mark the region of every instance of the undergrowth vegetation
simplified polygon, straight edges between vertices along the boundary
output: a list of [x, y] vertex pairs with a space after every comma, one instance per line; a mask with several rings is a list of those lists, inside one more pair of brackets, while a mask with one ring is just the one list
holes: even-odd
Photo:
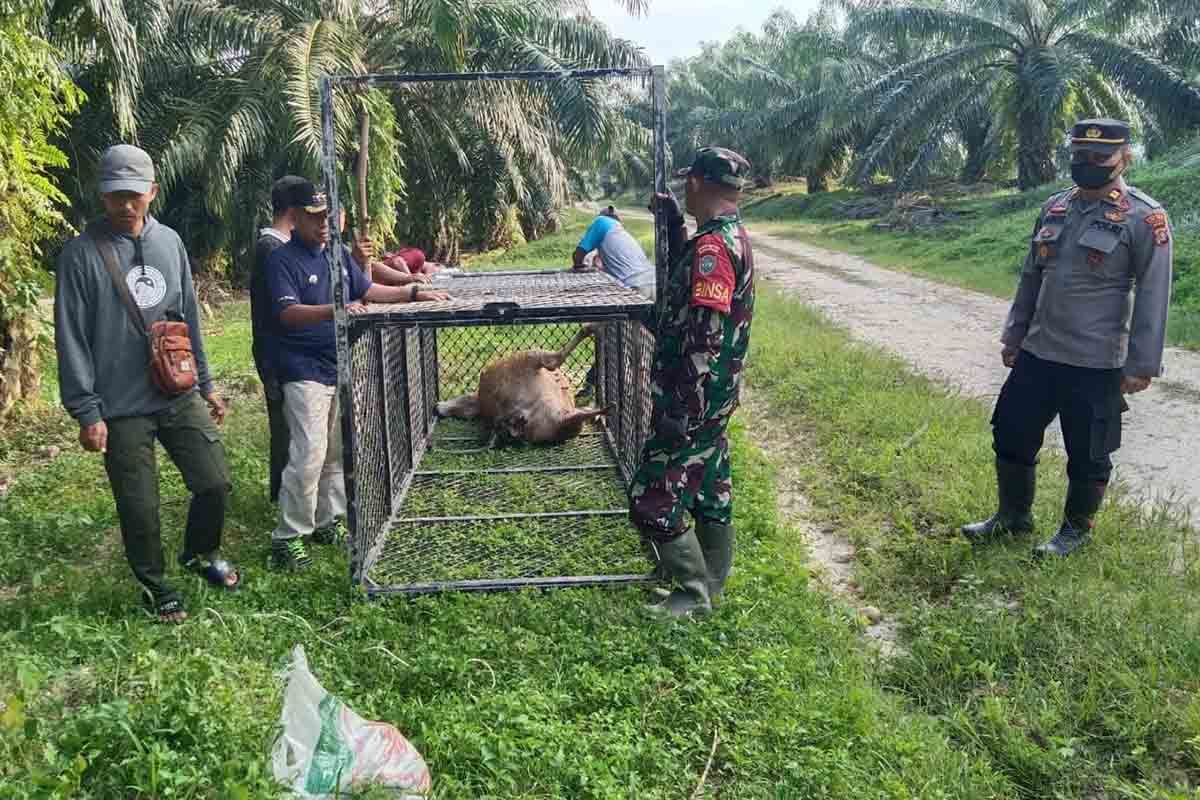
[[[846, 220], [841, 204], [865, 199], [861, 192], [846, 190], [808, 195], [797, 186], [786, 184], [757, 194], [746, 207], [746, 218], [760, 231], [800, 238], [867, 257], [877, 263], [1000, 296], [1012, 295], [1040, 207], [1053, 192], [1070, 187], [1070, 181], [1025, 192], [999, 191], [931, 198], [937, 206], [966, 216], [923, 230], [908, 232], [875, 229], [878, 219]], [[1174, 233], [1175, 279], [1169, 338], [1176, 344], [1200, 347], [1200, 196], [1194, 189], [1200, 170], [1200, 142], [1153, 160], [1136, 164], [1128, 180], [1163, 204], [1170, 216]]]
[[[801, 305], [769, 291], [760, 296], [750, 383], [769, 404], [772, 423], [797, 432], [806, 445], [805, 488], [819, 518], [843, 531], [856, 545], [858, 577], [868, 601], [900, 615], [905, 653], [883, 665], [882, 680], [912, 708], [937, 717], [958, 748], [979, 756], [1011, 782], [1017, 797], [1182, 798], [1200, 796], [1200, 616], [1194, 599], [1200, 586], [1200, 553], [1191, 530], [1166, 508], [1147, 512], [1134, 502], [1110, 502], [1100, 517], [1095, 544], [1075, 558], [1041, 565], [1030, 560], [1031, 537], [975, 551], [956, 533], [962, 522], [983, 518], [994, 510], [994, 480], [986, 409], [911, 374], [899, 360], [858, 344]], [[1065, 484], [1061, 459], [1048, 456], [1039, 471], [1038, 536], [1049, 537], [1059, 521]]]
[[[993, 493], [985, 409], [909, 373], [900, 362], [862, 345], [764, 284], [760, 289], [748, 380], [766, 414], [734, 420], [738, 562], [724, 604], [703, 624], [651, 624], [640, 616], [641, 590], [559, 590], [368, 602], [349, 590], [347, 560], [331, 549], [318, 550], [315, 570], [296, 577], [265, 570], [273, 512], [267, 501], [266, 423], [251, 374], [247, 304], [228, 304], [207, 321], [208, 345], [219, 382], [235, 399], [224, 436], [236, 482], [226, 550], [246, 570], [247, 586], [228, 596], [177, 575], [193, 617], [181, 627], [155, 626], [139, 611], [100, 462], [72, 446], [54, 458], [21, 456], [36, 442], [70, 431], [55, 409], [6, 442], [0, 458], [21, 465], [0, 514], [0, 798], [270, 798], [282, 796], [269, 777], [267, 753], [280, 711], [282, 686], [276, 674], [294, 644], [304, 644], [316, 677], [364, 717], [395, 723], [428, 758], [440, 798], [1058, 798], [1184, 800], [1200, 797], [1200, 619], [1194, 599], [1200, 583], [1196, 544], [1172, 517], [1110, 502], [1091, 548], [1069, 561], [1036, 566], [1027, 559], [1029, 540], [973, 551], [954, 534], [957, 524], [991, 511]], [[801, 537], [776, 511], [775, 464], [746, 437], [747, 426], [776, 426], [802, 442], [804, 486], [816, 522], [835, 525], [854, 540], [864, 596], [904, 623], [897, 655], [881, 660], [861, 641], [856, 614], [809, 585]], [[590, 217], [572, 214], [553, 249], [505, 256], [512, 266], [548, 268], [564, 264]], [[163, 458], [164, 527], [169, 555], [178, 545], [186, 508], [184, 486]], [[1049, 457], [1041, 471], [1040, 534], [1050, 534], [1062, 496], [1061, 462]], [[631, 221], [632, 231], [647, 243], [649, 226]]]
[[[300, 575], [275, 574], [265, 569], [273, 511], [267, 500], [266, 421], [252, 375], [247, 304], [226, 304], [204, 325], [216, 379], [234, 400], [224, 436], [236, 487], [229, 516], [226, 552], [245, 570], [246, 586], [235, 595], [221, 594], [169, 568], [185, 595], [192, 617], [180, 627], [159, 627], [144, 617], [122, 555], [117, 522], [100, 461], [69, 444], [70, 425], [49, 405], [3, 453], [6, 464], [20, 464], [0, 509], [0, 798], [274, 798], [282, 795], [269, 776], [267, 754], [279, 715], [283, 688], [276, 674], [295, 643], [304, 644], [316, 677], [364, 717], [395, 723], [427, 757], [440, 798], [958, 798], [1010, 798], [1014, 785], [978, 752], [953, 745], [942, 722], [882, 690], [870, 655], [856, 638], [858, 619], [808, 586], [802, 547], [794, 531], [776, 516], [772, 465], [746, 441], [740, 421], [734, 431], [739, 554], [727, 601], [704, 624], [652, 624], [638, 612], [645, 595], [638, 589], [443, 595], [372, 603], [350, 592], [346, 559], [332, 549], [317, 549], [315, 569]], [[177, 473], [162, 458], [163, 524], [168, 557], [178, 550], [187, 495]], [[564, 235], [565, 251], [518, 258], [525, 267], [564, 264], [586, 218]], [[28, 447], [57, 436], [62, 453], [30, 457]]]

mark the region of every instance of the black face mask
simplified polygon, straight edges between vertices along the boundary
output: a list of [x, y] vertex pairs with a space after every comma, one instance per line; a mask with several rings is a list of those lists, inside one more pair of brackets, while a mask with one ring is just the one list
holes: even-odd
[[1112, 182], [1120, 175], [1121, 164], [1106, 166], [1097, 165], [1087, 162], [1072, 162], [1071, 167], [1071, 175], [1076, 185], [1085, 190], [1096, 190], [1102, 188]]

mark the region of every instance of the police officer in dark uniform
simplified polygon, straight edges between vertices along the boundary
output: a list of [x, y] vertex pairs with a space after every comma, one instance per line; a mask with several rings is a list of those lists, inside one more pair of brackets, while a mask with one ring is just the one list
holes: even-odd
[[992, 419], [1000, 508], [989, 520], [965, 526], [961, 532], [974, 544], [1005, 534], [1032, 533], [1036, 466], [1046, 427], [1058, 414], [1067, 451], [1069, 484], [1062, 523], [1055, 537], [1034, 549], [1034, 556], [1068, 556], [1088, 541], [1112, 471], [1111, 454], [1120, 447], [1123, 395], [1144, 391], [1161, 371], [1172, 274], [1172, 237], [1166, 213], [1158, 202], [1122, 180], [1132, 159], [1129, 124], [1109, 118], [1078, 121], [1071, 134], [1073, 189], [1052, 196], [1039, 215], [1002, 338], [1002, 360], [1013, 371], [1002, 388]]

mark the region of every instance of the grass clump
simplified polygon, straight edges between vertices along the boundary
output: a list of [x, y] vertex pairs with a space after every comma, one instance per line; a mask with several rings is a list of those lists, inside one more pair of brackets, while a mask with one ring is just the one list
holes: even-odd
[[[882, 679], [916, 709], [942, 720], [957, 746], [980, 757], [1011, 781], [1019, 797], [1193, 798], [1200, 783], [1200, 618], [1195, 601], [1200, 580], [1194, 534], [1163, 510], [1148, 513], [1135, 504], [1110, 503], [1100, 517], [1094, 545], [1072, 559], [1037, 565], [1028, 557], [1034, 538], [973, 550], [957, 533], [958, 525], [992, 513], [995, 492], [986, 409], [910, 373], [900, 361], [856, 343], [803, 306], [771, 291], [760, 294], [750, 383], [768, 400], [775, 423], [800, 432], [810, 446], [806, 490], [821, 515], [836, 524], [856, 543], [860, 581], [870, 603], [897, 611], [904, 625], [906, 653], [886, 664]], [[1065, 485], [1061, 460], [1047, 456], [1039, 474], [1038, 535], [1047, 538], [1059, 522]]]

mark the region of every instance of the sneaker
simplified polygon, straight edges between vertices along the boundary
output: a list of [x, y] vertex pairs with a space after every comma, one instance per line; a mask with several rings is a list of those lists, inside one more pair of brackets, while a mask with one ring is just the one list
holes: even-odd
[[334, 520], [331, 524], [315, 530], [312, 535], [312, 539], [313, 543], [321, 545], [334, 545], [344, 543], [348, 535], [348, 530], [345, 521], [340, 518]]
[[293, 538], [272, 540], [271, 565], [274, 569], [293, 571], [305, 569], [311, 566], [312, 562], [302, 538], [297, 537]]

